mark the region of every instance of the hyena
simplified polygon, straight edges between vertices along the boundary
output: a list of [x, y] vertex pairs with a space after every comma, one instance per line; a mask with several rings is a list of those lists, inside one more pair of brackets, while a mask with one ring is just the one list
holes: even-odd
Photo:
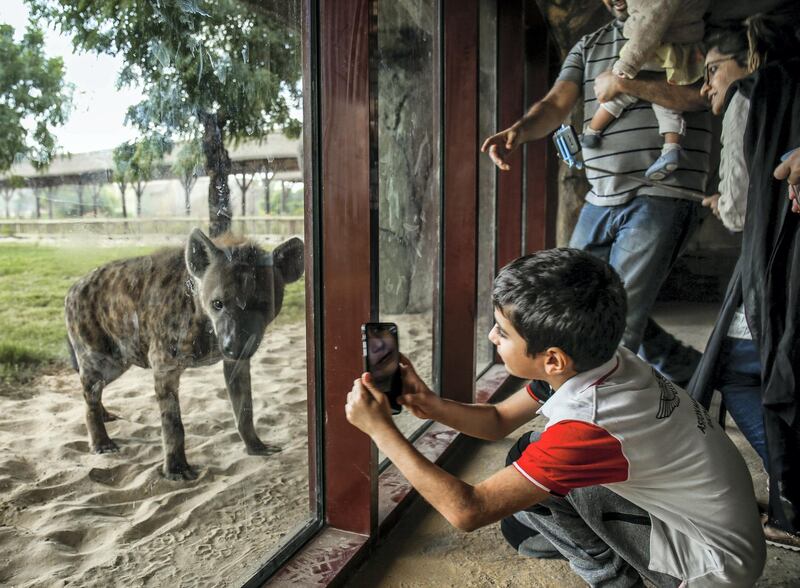
[[164, 249], [151, 255], [111, 262], [92, 271], [72, 286], [64, 300], [67, 332], [86, 403], [86, 421], [92, 450], [99, 454], [118, 450], [103, 424], [115, 418], [104, 409], [101, 398], [104, 387], [125, 372], [132, 365], [153, 369], [156, 395], [161, 415], [164, 475], [171, 480], [193, 480], [198, 476], [186, 459], [178, 394], [179, 380], [184, 369], [222, 361], [227, 390], [241, 438], [249, 454], [266, 454], [270, 450], [257, 436], [253, 422], [249, 360], [259, 346], [265, 330], [281, 309], [285, 285], [301, 278], [303, 271], [304, 249], [302, 240], [293, 237], [269, 253], [249, 241], [210, 240], [200, 229], [193, 230], [185, 248]]

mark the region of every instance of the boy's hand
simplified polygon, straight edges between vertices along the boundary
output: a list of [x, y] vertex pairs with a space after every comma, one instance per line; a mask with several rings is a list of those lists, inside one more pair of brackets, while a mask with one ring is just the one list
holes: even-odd
[[391, 410], [387, 396], [375, 388], [371, 375], [367, 372], [358, 379], [354, 380], [353, 386], [347, 397], [347, 401], [345, 406], [346, 418], [350, 423], [371, 437], [386, 426], [394, 427], [391, 415]]
[[442, 399], [431, 390], [418, 375], [411, 363], [405, 355], [400, 354], [400, 367], [403, 386], [402, 394], [398, 398], [398, 403], [406, 407], [415, 417], [422, 419], [432, 419], [436, 420], [436, 410]]

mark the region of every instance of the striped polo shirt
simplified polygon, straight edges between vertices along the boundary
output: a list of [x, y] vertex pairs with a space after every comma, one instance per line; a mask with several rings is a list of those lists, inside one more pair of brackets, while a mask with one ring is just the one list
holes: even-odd
[[[664, 140], [658, 132], [658, 123], [649, 102], [639, 101], [626, 109], [620, 118], [610, 124], [605, 131], [600, 147], [596, 149], [583, 148], [583, 157], [586, 164], [616, 173], [634, 174], [642, 177], [646, 169], [659, 157]], [[584, 102], [584, 126], [589, 122], [600, 105], [594, 93], [594, 80], [602, 72], [611, 69], [626, 41], [622, 31], [623, 23], [617, 19], [593, 33], [585, 36], [572, 48], [564, 62], [557, 80], [574, 82], [583, 88]], [[687, 132], [683, 139], [680, 167], [663, 182], [704, 194], [708, 177], [711, 142], [711, 122], [709, 112], [684, 113], [687, 125]], [[645, 185], [609, 173], [585, 170], [591, 188], [585, 199], [595, 205], [606, 206], [623, 204], [638, 195], [645, 195], [669, 197], [675, 196], [668, 191]]]

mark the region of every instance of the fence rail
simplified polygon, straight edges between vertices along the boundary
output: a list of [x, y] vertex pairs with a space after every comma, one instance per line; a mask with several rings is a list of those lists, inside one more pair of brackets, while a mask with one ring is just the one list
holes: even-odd
[[[89, 218], [52, 220], [48, 219], [0, 219], [0, 235], [25, 237], [32, 236], [60, 238], [95, 235], [131, 236], [136, 237], [154, 235], [186, 235], [196, 226], [208, 231], [208, 218], [170, 217], [168, 218]], [[280, 236], [303, 235], [303, 224], [304, 220], [302, 216], [239, 216], [232, 219], [232, 232], [237, 235], [271, 235]]]

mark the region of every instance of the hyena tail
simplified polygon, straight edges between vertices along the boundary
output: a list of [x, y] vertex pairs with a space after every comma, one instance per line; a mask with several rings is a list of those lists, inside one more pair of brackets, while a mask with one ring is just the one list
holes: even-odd
[[66, 336], [67, 344], [69, 352], [71, 365], [76, 372], [79, 372], [79, 367], [76, 354], [73, 346], [68, 336]]

